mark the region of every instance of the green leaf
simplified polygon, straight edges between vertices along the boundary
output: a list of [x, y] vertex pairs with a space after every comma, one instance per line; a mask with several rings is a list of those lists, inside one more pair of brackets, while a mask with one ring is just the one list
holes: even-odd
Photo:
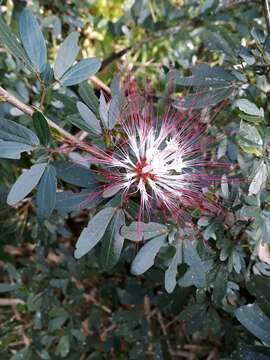
[[110, 103], [108, 113], [108, 127], [111, 131], [113, 129], [119, 119], [121, 103], [120, 97], [118, 96], [114, 96], [116, 97], [113, 97]]
[[108, 128], [108, 107], [104, 96], [102, 92], [99, 99], [99, 111], [100, 117], [102, 121], [104, 126], [107, 128]]
[[80, 211], [85, 208], [89, 209], [94, 207], [98, 205], [102, 200], [102, 198], [101, 197], [91, 193], [91, 190], [85, 189], [83, 191], [76, 193], [71, 192], [73, 191], [69, 191], [57, 192], [56, 197], [56, 208], [59, 212], [63, 212]]
[[88, 133], [90, 133], [94, 134], [94, 132], [92, 128], [90, 128], [88, 124], [76, 113], [77, 114], [73, 114], [67, 117], [67, 121], [68, 121], [74, 125], [75, 126], [84, 131]]
[[43, 219], [47, 218], [51, 215], [54, 208], [55, 208], [56, 198], [57, 183], [56, 174], [55, 168], [50, 164], [46, 169], [43, 174], [40, 182], [38, 186], [37, 197], [37, 202], [38, 208], [37, 213], [38, 217]]
[[53, 307], [51, 311], [50, 309], [49, 316], [51, 319], [50, 320], [48, 326], [49, 331], [54, 331], [60, 329], [69, 317], [69, 315], [67, 311], [65, 309], [57, 307]]
[[216, 239], [215, 227], [213, 223], [210, 223], [204, 230], [202, 233], [204, 240], [209, 240], [211, 238]]
[[239, 52], [238, 55], [247, 63], [245, 64], [252, 65], [256, 62], [255, 58], [252, 53], [251, 50], [245, 47], [241, 47]]
[[248, 283], [248, 288], [255, 297], [256, 295], [256, 301], [260, 307], [270, 319], [270, 279], [267, 277], [256, 275], [252, 277]]
[[56, 353], [59, 354], [63, 358], [67, 356], [70, 350], [70, 346], [69, 337], [68, 335], [65, 335], [61, 337], [56, 349]]
[[58, 92], [54, 94], [56, 100], [59, 100], [61, 104], [61, 106], [64, 106], [65, 112], [66, 115], [75, 114], [77, 115], [77, 111], [76, 104], [77, 100], [75, 97], [71, 97], [68, 95], [66, 94], [69, 92], [62, 93]]
[[252, 126], [243, 121], [241, 121], [239, 132], [239, 144], [243, 151], [247, 152], [245, 153], [253, 154], [257, 156], [262, 156], [263, 148], [263, 141], [260, 135], [260, 134], [255, 126]]
[[[199, 332], [202, 328], [207, 318], [208, 313], [207, 312], [206, 308], [206, 304], [194, 303], [196, 304], [188, 304], [188, 305], [179, 315], [179, 320], [184, 321], [185, 321], [186, 327], [185, 331], [188, 336], [190, 336], [196, 332]], [[212, 328], [213, 326], [215, 324], [212, 324]]]
[[93, 133], [101, 134], [102, 131], [101, 128], [99, 120], [97, 119], [95, 115], [86, 105], [81, 102], [77, 102], [77, 108], [81, 116], [85, 122], [90, 131], [95, 132]]
[[121, 94], [121, 82], [119, 74], [115, 74], [112, 79], [110, 86], [110, 91], [111, 89], [112, 96], [120, 96]]
[[264, 161], [261, 161], [258, 167], [257, 167], [255, 175], [252, 180], [249, 187], [249, 191], [248, 195], [250, 196], [253, 195], [257, 195], [263, 188], [266, 182], [267, 178], [267, 169], [265, 164]]
[[19, 286], [18, 284], [1, 283], [0, 283], [0, 293], [3, 293], [10, 292], [18, 290]]
[[65, 293], [69, 282], [69, 279], [59, 279], [57, 278], [55, 279], [50, 280], [50, 286], [54, 287], [55, 288], [62, 289]]
[[223, 86], [227, 87], [235, 78], [231, 73], [220, 67], [211, 67], [206, 64], [196, 65], [192, 70], [192, 76], [186, 77], [182, 77], [178, 72], [174, 71], [172, 75], [176, 84], [184, 86], [192, 86], [203, 87], [214, 86], [219, 87]]
[[239, 100], [235, 101], [234, 106], [239, 108], [240, 110], [246, 114], [253, 116], [260, 117], [264, 118], [264, 112], [263, 108], [259, 108], [252, 102], [247, 99], [237, 99]]
[[70, 184], [75, 185], [81, 187], [91, 188], [95, 188], [97, 187], [97, 183], [96, 176], [91, 170], [81, 165], [72, 162], [64, 161], [59, 160], [54, 162], [54, 165], [56, 169], [57, 175], [57, 177], [66, 182]]
[[175, 253], [171, 261], [169, 266], [165, 272], [165, 288], [168, 293], [172, 293], [175, 288], [176, 284], [177, 269], [179, 264], [181, 264], [183, 260], [183, 258], [182, 251], [183, 253], [182, 243], [181, 243], [175, 246]]
[[26, 348], [21, 349], [23, 350], [16, 351], [16, 353], [11, 356], [10, 359], [11, 360], [31, 360], [32, 356], [32, 353], [30, 348], [26, 347]]
[[121, 236], [120, 231], [121, 227], [125, 225], [125, 215], [122, 209], [116, 211], [116, 213], [112, 221], [105, 234], [104, 238], [102, 242], [101, 257], [101, 261], [104, 269], [108, 270], [115, 266], [120, 257], [124, 242], [124, 238]]
[[113, 196], [121, 190], [123, 190], [123, 185], [121, 184], [117, 184], [115, 185], [108, 186], [103, 192], [102, 195], [103, 198], [108, 198]]
[[80, 48], [78, 45], [79, 33], [77, 32], [71, 32], [67, 37], [61, 45], [57, 53], [57, 54], [54, 66], [54, 73], [55, 79], [60, 80], [61, 78], [64, 74], [73, 64], [79, 52]]
[[166, 226], [162, 224], [151, 222], [147, 223], [139, 222], [132, 222], [131, 225], [127, 226], [123, 226], [123, 227], [121, 231], [121, 235], [127, 239], [134, 241], [141, 241], [150, 239], [157, 236], [166, 234], [168, 230]]
[[228, 265], [230, 267], [232, 263], [232, 265], [234, 269], [237, 274], [240, 274], [242, 268], [240, 252], [235, 249], [234, 249], [230, 257]]
[[39, 111], [35, 111], [32, 118], [33, 118], [33, 124], [37, 134], [40, 140], [41, 144], [45, 146], [48, 145], [51, 138], [51, 135], [47, 120], [46, 119], [44, 115]]
[[46, 27], [51, 28], [53, 37], [56, 39], [61, 37], [62, 26], [61, 21], [58, 16], [54, 15], [50, 15], [44, 18], [42, 23], [43, 27]]
[[35, 149], [31, 146], [30, 145], [21, 143], [9, 141], [1, 141], [0, 139], [0, 158], [13, 159], [20, 159], [22, 151], [23, 152], [27, 152], [32, 150]]
[[216, 276], [213, 286], [213, 300], [216, 305], [219, 306], [222, 304], [222, 301], [225, 296], [227, 292], [228, 276], [227, 271], [225, 267], [221, 265], [218, 270]]
[[250, 32], [252, 36], [258, 45], [259, 44], [263, 44], [265, 40], [265, 35], [263, 31], [257, 27], [255, 27], [250, 31], [252, 32]]
[[263, 141], [256, 127], [248, 124], [246, 122], [242, 121], [241, 121], [239, 133], [241, 137], [245, 139], [247, 142], [248, 143], [254, 144], [261, 147], [263, 145]]
[[159, 251], [161, 247], [165, 245], [166, 241], [166, 235], [162, 235], [162, 236], [157, 237], [149, 241], [141, 248], [136, 256], [133, 261], [131, 267], [131, 272], [136, 275], [141, 275], [151, 267], [153, 266], [154, 262], [154, 260]]
[[11, 189], [8, 195], [7, 199], [7, 203], [10, 205], [14, 205], [20, 201], [26, 196], [35, 188], [44, 172], [47, 165], [46, 163], [40, 163], [42, 164], [37, 164], [33, 165], [30, 169], [21, 174], [21, 175], [14, 184]]
[[65, 73], [60, 79], [60, 83], [65, 86], [70, 86], [78, 84], [84, 81], [96, 73], [99, 69], [101, 65], [100, 59], [96, 58], [87, 58], [89, 59], [84, 59], [79, 62], [73, 66], [68, 70]]
[[256, 303], [252, 304], [249, 304], [241, 307], [235, 310], [235, 314], [237, 318], [245, 328], [262, 341], [269, 345], [270, 343], [270, 318], [265, 315], [260, 308]]
[[84, 334], [82, 330], [77, 329], [73, 328], [72, 330], [71, 328], [71, 333], [73, 337], [77, 340], [82, 343], [84, 343], [86, 339], [86, 335]]
[[199, 109], [215, 105], [226, 99], [231, 95], [233, 91], [233, 87], [231, 86], [225, 86], [225, 87], [209, 89], [210, 88], [202, 88], [198, 91], [189, 95], [185, 96], [179, 104], [179, 102], [174, 104], [175, 107], [180, 109], [187, 108]]
[[77, 260], [86, 254], [100, 241], [104, 234], [114, 214], [115, 209], [111, 207], [103, 209], [94, 216], [89, 222], [86, 228], [82, 232], [76, 244], [76, 249], [74, 255]]
[[261, 241], [269, 244], [270, 242], [270, 212], [266, 211], [262, 211], [261, 213], [260, 220], [261, 238]]
[[221, 183], [221, 190], [223, 198], [227, 200], [228, 199], [230, 194], [229, 193], [229, 188], [227, 176], [224, 174], [223, 176], [222, 174]]
[[260, 345], [254, 346], [250, 346], [244, 343], [240, 343], [238, 347], [233, 352], [230, 356], [229, 360], [269, 360], [270, 358], [270, 352], [269, 347], [264, 346]]
[[0, 139], [8, 141], [12, 141], [30, 145], [33, 146], [38, 146], [40, 143], [38, 138], [35, 133], [23, 126], [13, 121], [2, 118], [0, 118]]
[[218, 146], [217, 157], [218, 160], [224, 156], [226, 155], [228, 142], [226, 137], [225, 139], [224, 139], [220, 142]]
[[85, 81], [86, 82], [82, 82], [79, 86], [79, 94], [86, 105], [97, 115], [99, 114], [98, 107], [99, 109], [99, 101], [92, 87]]
[[65, 322], [68, 318], [68, 315], [63, 316], [57, 317], [56, 317], [50, 320], [48, 325], [49, 331], [54, 331], [60, 329]]
[[232, 39], [228, 36], [227, 32], [227, 28], [226, 30], [221, 28], [219, 30], [217, 27], [213, 27], [212, 26], [211, 31], [207, 30], [203, 33], [203, 39], [206, 45], [210, 50], [223, 52], [225, 54], [229, 57], [231, 58], [235, 58], [234, 51], [233, 47], [231, 45], [233, 44]]
[[42, 300], [42, 299], [39, 292], [39, 294], [29, 293], [28, 297], [27, 298], [26, 304], [29, 311], [33, 312], [39, 310], [41, 306]]
[[188, 266], [189, 264], [189, 268], [182, 278], [178, 281], [178, 284], [185, 287], [193, 285], [200, 288], [201, 287], [205, 287], [206, 285], [206, 272], [203, 264], [196, 250], [189, 241], [185, 241], [184, 244], [183, 251], [184, 257], [184, 261]]
[[39, 25], [36, 19], [33, 15], [31, 11], [26, 9], [21, 12], [19, 22], [20, 34], [23, 46], [30, 60], [38, 72], [41, 73], [45, 70], [47, 62], [47, 51], [45, 41]]
[[227, 177], [224, 173], [224, 175], [222, 175], [221, 180], [221, 191], [223, 198], [227, 200], [228, 199], [230, 195], [228, 181]]
[[3, 19], [2, 15], [0, 15], [0, 41], [7, 49], [16, 59], [24, 64], [31, 72], [34, 70], [32, 64], [29, 60], [25, 51], [19, 42], [17, 38]]

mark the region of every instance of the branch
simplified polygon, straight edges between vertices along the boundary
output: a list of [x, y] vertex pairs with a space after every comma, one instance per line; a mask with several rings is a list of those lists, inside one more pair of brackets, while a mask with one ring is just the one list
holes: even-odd
[[0, 87], [0, 100], [9, 103], [23, 112], [31, 117], [33, 114], [34, 113], [34, 109], [31, 107], [25, 104], [18, 99], [14, 96], [6, 91], [4, 88]]
[[111, 95], [111, 91], [109, 87], [101, 81], [98, 77], [94, 76], [91, 76], [90, 79], [93, 84], [98, 88], [104, 90], [107, 94]]
[[[194, 27], [200, 24], [201, 20], [199, 16], [187, 21], [186, 24], [178, 25], [174, 25], [164, 29], [157, 31], [148, 34], [144, 37], [139, 42], [129, 46], [117, 52], [113, 52], [106, 58], [102, 62], [101, 71], [113, 62], [117, 60], [130, 51], [135, 51], [142, 47], [144, 44], [149, 43], [159, 38], [165, 38], [172, 35], [173, 36], [177, 34], [180, 30], [184, 28], [187, 30], [187, 27], [191, 26]], [[267, 25], [269, 36], [270, 34], [270, 16], [269, 5], [267, 0], [262, 0], [265, 6], [267, 15]], [[237, 5], [233, 3], [230, 3], [226, 6], [224, 6], [224, 9], [229, 9], [233, 8]], [[247, 2], [247, 0], [239, 0], [239, 3], [243, 3]], [[178, 19], [183, 21], [183, 18]], [[252, 3], [252, 1], [249, 2]]]
[[[3, 101], [7, 102], [20, 110], [30, 117], [32, 117], [33, 114], [35, 110], [34, 108], [24, 103], [18, 99], [13, 95], [6, 91], [4, 88], [0, 87], [0, 100]], [[69, 133], [65, 130], [63, 129], [50, 119], [47, 119], [49, 126], [54, 129], [58, 131], [65, 139], [74, 144], [78, 142], [77, 138]]]
[[154, 33], [149, 34], [142, 38], [139, 42], [125, 48], [118, 52], [114, 52], [102, 61], [101, 70], [101, 71], [114, 61], [117, 60], [123, 56], [130, 51], [135, 51], [141, 48], [144, 44], [149, 43], [153, 41], [158, 38], [167, 37], [165, 36], [175, 35], [180, 30], [182, 26], [177, 25], [179, 26], [174, 26], [161, 30], [157, 31]]
[[[96, 153], [100, 154], [95, 150], [95, 148], [88, 144], [83, 142], [81, 136], [78, 138], [65, 130], [52, 121], [47, 118], [48, 123], [51, 128], [53, 128], [59, 132], [63, 137], [68, 144], [72, 147], [76, 147], [82, 150], [92, 154], [94, 156], [98, 154]], [[0, 88], [0, 101], [5, 101], [19, 109], [26, 114], [32, 117], [33, 114], [35, 110], [34, 108], [22, 102], [13, 95], [11, 94], [1, 87]], [[84, 135], [83, 138], [85, 137]]]
[[116, 60], [117, 60], [123, 56], [128, 52], [133, 49], [133, 46], [129, 46], [118, 52], [114, 52], [111, 54], [106, 58], [102, 61], [101, 70], [101, 71], [105, 68], [110, 64]]
[[266, 21], [267, 32], [269, 36], [270, 34], [270, 9], [268, 0], [262, 0], [263, 7], [265, 19]]
[[10, 298], [0, 298], [0, 306], [13, 306], [19, 304], [24, 304], [24, 301], [20, 300], [22, 299]]

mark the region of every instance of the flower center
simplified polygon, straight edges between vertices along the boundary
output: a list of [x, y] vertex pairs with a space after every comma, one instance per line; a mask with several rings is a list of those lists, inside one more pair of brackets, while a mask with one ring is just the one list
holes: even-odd
[[143, 158], [138, 161], [137, 162], [135, 166], [135, 171], [137, 175], [137, 177], [136, 175], [138, 181], [142, 180], [145, 184], [149, 178], [150, 179], [154, 181], [156, 180], [156, 176], [153, 172], [152, 166], [149, 164], [147, 162], [145, 158]]

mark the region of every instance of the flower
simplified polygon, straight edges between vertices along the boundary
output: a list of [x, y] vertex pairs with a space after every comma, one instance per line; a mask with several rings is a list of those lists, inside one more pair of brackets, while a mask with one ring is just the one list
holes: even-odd
[[188, 218], [187, 208], [198, 208], [213, 211], [217, 210], [216, 205], [204, 197], [202, 188], [214, 182], [219, 178], [211, 176], [205, 171], [206, 167], [217, 166], [207, 158], [206, 137], [205, 132], [206, 126], [205, 122], [201, 121], [203, 112], [193, 109], [191, 105], [187, 110], [180, 111], [167, 102], [163, 115], [155, 114], [152, 95], [141, 95], [135, 83], [131, 80], [125, 88], [125, 95], [118, 120], [118, 129], [121, 135], [114, 138], [114, 147], [112, 151], [108, 152], [92, 145], [88, 148], [94, 162], [103, 166], [99, 171], [107, 181], [102, 190], [102, 196], [106, 198], [110, 197], [121, 191], [123, 202], [132, 197], [138, 196], [140, 200], [138, 219], [142, 219], [145, 213], [150, 214], [153, 209], [159, 209], [169, 214], [175, 220], [185, 222]]

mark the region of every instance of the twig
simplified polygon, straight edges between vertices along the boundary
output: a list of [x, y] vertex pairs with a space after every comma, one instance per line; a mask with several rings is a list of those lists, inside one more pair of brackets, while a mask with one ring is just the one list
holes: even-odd
[[[172, 358], [173, 359], [177, 358], [184, 359], [182, 358], [188, 359], [190, 360], [192, 355], [194, 355], [189, 353], [190, 352], [183, 351], [179, 350], [181, 351], [178, 351], [170, 353], [170, 354]], [[148, 350], [147, 352], [146, 350], [146, 354], [153, 356], [157, 354], [152, 351]]]
[[83, 298], [87, 301], [92, 302], [93, 304], [101, 309], [108, 314], [111, 314], [112, 312], [108, 307], [102, 304], [95, 299], [92, 295], [88, 294], [83, 294]]
[[100, 89], [104, 90], [106, 93], [110, 95], [111, 93], [111, 91], [109, 87], [105, 84], [98, 78], [95, 76], [91, 76], [90, 79], [93, 84]]
[[123, 56], [133, 48], [132, 46], [129, 46], [118, 52], [115, 52], [111, 54], [106, 58], [102, 61], [101, 70], [101, 71], [105, 68], [110, 64], [116, 60], [117, 60]]
[[[143, 45], [151, 42], [161, 37], [165, 38], [172, 35], [173, 36], [179, 32], [183, 28], [197, 23], [201, 21], [199, 17], [196, 17], [187, 21], [186, 24], [178, 25], [174, 25], [165, 29], [160, 30], [153, 33], [150, 33], [143, 37], [142, 40], [121, 50], [117, 52], [114, 52], [102, 61], [101, 70], [105, 68], [110, 64], [116, 60], [120, 58], [130, 51], [135, 51], [142, 47]], [[236, 7], [236, 4], [230, 3], [226, 6], [223, 7], [229, 9]], [[269, 5], [266, 0], [263, 0], [263, 3], [267, 3], [268, 11], [269, 16]], [[246, 0], [240, 0], [240, 3], [248, 1]], [[269, 23], [269, 31], [270, 29], [270, 22]], [[183, 18], [179, 19], [183, 21]], [[236, 3], [239, 4], [239, 2]], [[269, 19], [270, 20], [270, 16]]]
[[[20, 110], [27, 115], [31, 117], [33, 116], [35, 110], [36, 109], [24, 103], [17, 98], [6, 90], [0, 86], [0, 101], [7, 102]], [[62, 128], [54, 122], [47, 118], [48, 123], [50, 127], [56, 130], [71, 144], [75, 146], [81, 145], [82, 140], [88, 135], [86, 132], [81, 132], [79, 138], [74, 136]], [[111, 93], [110, 88], [107, 86], [99, 79], [96, 76], [92, 76], [90, 79], [93, 84], [99, 88], [103, 90], [110, 95]], [[42, 101], [44, 100], [42, 97]]]
[[[3, 101], [7, 102], [17, 108], [23, 112], [27, 115], [31, 117], [33, 116], [35, 109], [32, 107], [26, 104], [21, 101], [4, 89], [4, 88], [0, 87], [0, 100]], [[65, 130], [63, 129], [51, 120], [47, 119], [48, 123], [50, 127], [55, 129], [56, 130], [65, 138], [75, 143], [79, 141], [74, 136], [70, 134]]]
[[105, 342], [106, 340], [107, 334], [114, 330], [115, 328], [116, 330], [116, 324], [111, 324], [110, 326], [103, 331], [100, 335], [100, 337], [101, 341]]
[[[16, 305], [21, 304], [25, 304], [25, 302], [23, 300], [14, 298], [0, 298], [0, 306], [11, 306], [11, 307], [13, 311], [14, 315], [11, 319], [12, 322], [14, 320], [21, 321], [21, 317], [16, 307]], [[22, 342], [25, 346], [29, 346], [31, 342], [28, 336], [25, 334], [23, 326], [19, 326], [14, 328], [19, 334], [20, 334], [22, 338]], [[28, 324], [28, 327], [32, 325], [30, 324]]]
[[40, 103], [40, 108], [43, 109], [44, 102], [46, 97], [46, 87], [43, 87], [42, 85], [42, 91]]
[[4, 88], [0, 87], [0, 100], [6, 102], [7, 102], [14, 106], [26, 114], [30, 116], [32, 116], [34, 112], [34, 109], [27, 105], [22, 102], [14, 96], [6, 91]]
[[[151, 315], [150, 317], [151, 311], [151, 304], [149, 296], [145, 295], [144, 298], [143, 304], [144, 312], [146, 316], [146, 320], [148, 324], [148, 334], [151, 339], [153, 339], [152, 325], [151, 320]], [[153, 345], [151, 340], [150, 342], [149, 340], [148, 351], [152, 351], [153, 349]]]
[[186, 350], [190, 350], [194, 352], [198, 352], [203, 353], [201, 352], [206, 350], [206, 348], [204, 347], [199, 345], [193, 344], [186, 344], [182, 347]]
[[177, 34], [178, 32], [181, 28], [181, 26], [177, 25], [179, 26], [173, 26], [166, 29], [161, 30], [151, 34], [149, 34], [143, 37], [141, 41], [125, 48], [118, 52], [110, 54], [109, 56], [102, 61], [101, 70], [105, 68], [110, 64], [116, 60], [117, 60], [123, 56], [130, 51], [135, 51], [139, 49], [145, 44], [149, 43], [157, 39], [157, 38], [164, 37]]
[[179, 315], [176, 316], [176, 317], [165, 325], [166, 327], [166, 329], [172, 325], [177, 322], [179, 322]]
[[168, 350], [170, 352], [171, 356], [174, 352], [172, 348], [172, 346], [169, 339], [167, 330], [165, 324], [164, 324], [162, 315], [160, 311], [157, 313], [158, 321], [160, 325], [161, 330], [165, 338], [166, 344], [167, 344]]
[[218, 349], [216, 348], [214, 348], [209, 354], [206, 360], [217, 360], [219, 357]]
[[24, 301], [20, 299], [12, 298], [0, 298], [0, 306], [13, 306], [19, 304], [24, 304]]
[[262, 0], [263, 7], [265, 19], [266, 21], [267, 32], [269, 36], [270, 34], [270, 9], [268, 0]]

